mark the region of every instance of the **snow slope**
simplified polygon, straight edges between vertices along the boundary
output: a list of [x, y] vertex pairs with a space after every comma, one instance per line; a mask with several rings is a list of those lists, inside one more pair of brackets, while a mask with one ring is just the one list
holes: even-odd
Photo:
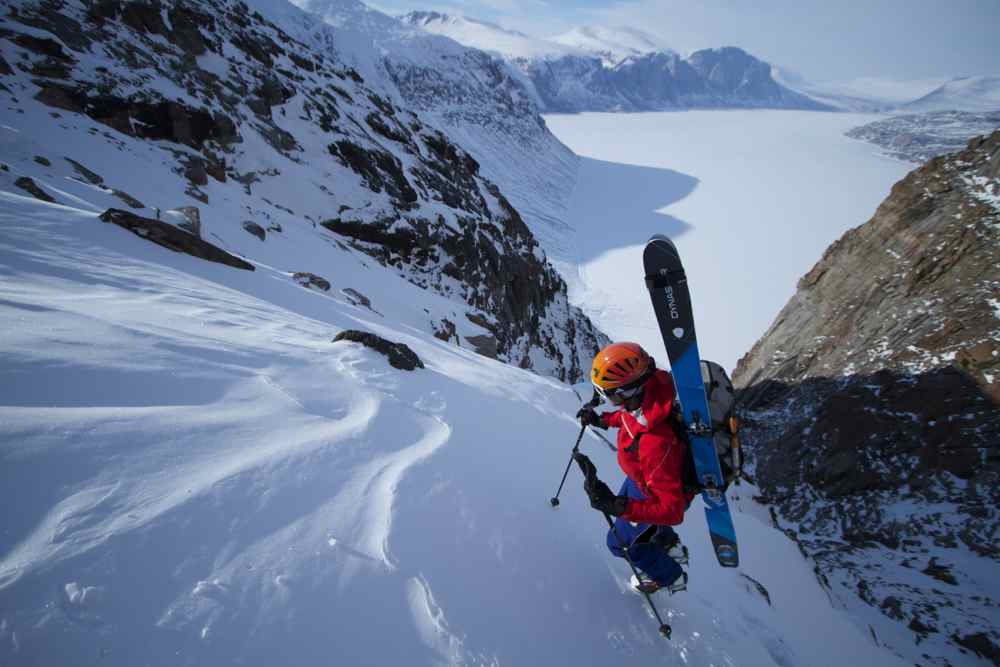
[[[697, 502], [680, 531], [692, 552], [690, 592], [656, 600], [675, 628], [672, 643], [661, 639], [640, 598], [627, 591], [627, 568], [604, 550], [603, 520], [587, 506], [573, 471], [558, 511], [547, 506], [578, 429], [571, 416], [580, 403], [572, 388], [438, 341], [412, 324], [414, 314], [442, 299], [349, 254], [334, 269], [336, 279], [363, 283], [381, 314], [294, 284], [282, 268], [261, 263], [250, 273], [179, 255], [98, 220], [85, 195], [73, 206], [45, 204], [7, 190], [0, 192], [0, 351], [0, 519], [0, 663], [15, 665], [93, 664], [113, 665], [436, 664], [597, 664], [606, 662], [767, 665], [897, 664], [841, 611], [830, 606], [808, 563], [752, 500], [752, 486], [733, 497], [744, 570], [769, 590], [770, 603], [738, 572], [716, 566]], [[333, 334], [347, 327], [367, 329], [414, 348], [428, 367], [411, 373], [390, 369], [384, 358], [353, 343], [330, 343]], [[583, 445], [611, 484], [622, 478], [604, 444], [588, 436]]]
[[571, 302], [579, 305], [612, 339], [637, 340], [661, 360], [665, 355], [642, 279], [641, 246], [655, 232], [675, 237], [689, 276], [702, 355], [731, 369], [768, 327], [794, 291], [795, 285], [830, 243], [848, 229], [868, 219], [896, 181], [910, 169], [910, 165], [875, 154], [870, 146], [843, 137], [845, 131], [874, 117], [842, 113], [731, 110], [675, 113], [547, 115], [546, 122], [556, 135], [585, 159], [567, 213], [579, 232], [574, 256], [558, 266], [569, 282]]

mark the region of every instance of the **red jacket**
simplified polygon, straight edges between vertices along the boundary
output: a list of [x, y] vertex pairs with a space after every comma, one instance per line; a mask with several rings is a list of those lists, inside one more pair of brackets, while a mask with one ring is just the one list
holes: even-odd
[[633, 413], [621, 408], [614, 412], [606, 412], [601, 415], [605, 426], [618, 428], [618, 461], [625, 474], [635, 482], [647, 499], [643, 501], [631, 499], [622, 518], [633, 522], [663, 525], [681, 524], [688, 501], [682, 488], [682, 471], [686, 444], [677, 438], [669, 419], [675, 393], [672, 376], [664, 370], [657, 370], [646, 385], [641, 408]]

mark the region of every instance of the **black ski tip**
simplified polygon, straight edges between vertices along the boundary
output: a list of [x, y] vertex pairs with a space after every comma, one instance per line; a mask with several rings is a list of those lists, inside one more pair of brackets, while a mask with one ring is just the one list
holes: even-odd
[[[667, 256], [668, 265], [676, 264], [678, 269], [680, 266], [679, 252], [673, 242], [668, 237], [658, 234], [651, 237], [647, 243], [643, 254], [644, 260], [644, 265], [648, 274], [650, 271], [650, 262], [655, 260], [657, 256]], [[657, 264], [662, 268], [661, 259]]]
[[560, 502], [558, 498], [554, 497], [550, 499], [550, 504], [553, 508], [559, 506]]
[[659, 631], [667, 640], [671, 639], [672, 633], [672, 628], [667, 624], [663, 624], [659, 627]]

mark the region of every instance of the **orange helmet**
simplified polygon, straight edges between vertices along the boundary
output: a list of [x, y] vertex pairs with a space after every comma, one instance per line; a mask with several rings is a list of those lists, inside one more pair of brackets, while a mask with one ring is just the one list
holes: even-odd
[[645, 379], [655, 368], [654, 361], [643, 349], [640, 345], [630, 342], [610, 344], [601, 350], [595, 357], [592, 364], [591, 380], [594, 385], [602, 394], [611, 393]]

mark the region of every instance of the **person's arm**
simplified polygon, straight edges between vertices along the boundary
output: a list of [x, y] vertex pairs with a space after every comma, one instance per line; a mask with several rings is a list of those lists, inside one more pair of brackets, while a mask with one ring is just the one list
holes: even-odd
[[621, 426], [621, 422], [622, 414], [620, 410], [617, 410], [609, 412], [603, 412], [600, 416], [605, 428], [613, 427], [617, 428]]
[[627, 508], [621, 517], [629, 521], [662, 525], [676, 525], [682, 523], [685, 509], [687, 504], [681, 480], [683, 444], [672, 438], [644, 434], [640, 446], [640, 464], [645, 474], [648, 500], [630, 499]]

